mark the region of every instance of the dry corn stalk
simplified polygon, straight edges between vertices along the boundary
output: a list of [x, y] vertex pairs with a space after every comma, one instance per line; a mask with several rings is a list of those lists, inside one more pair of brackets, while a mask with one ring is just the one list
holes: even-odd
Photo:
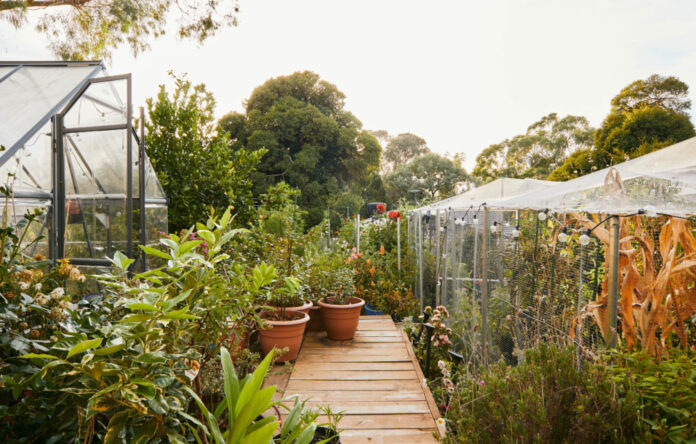
[[[671, 347], [673, 338], [671, 333], [675, 333], [680, 345], [685, 348], [689, 345], [685, 323], [696, 313], [696, 241], [691, 231], [690, 222], [679, 218], [669, 217], [660, 230], [657, 248], [639, 216], [621, 218], [619, 242], [619, 289], [618, 312], [621, 333], [628, 349], [638, 345], [655, 356], [661, 355], [667, 347]], [[606, 317], [608, 280], [606, 276], [596, 299], [585, 306], [575, 323], [581, 323], [587, 316], [593, 318], [607, 341], [611, 332], [606, 331]], [[605, 246], [607, 252], [609, 245], [609, 231], [602, 227], [594, 228], [598, 221], [573, 213], [574, 222], [585, 228], [594, 229], [593, 233]], [[661, 266], [657, 265], [655, 259], [656, 251], [660, 258]], [[570, 335], [576, 334], [574, 327]]]

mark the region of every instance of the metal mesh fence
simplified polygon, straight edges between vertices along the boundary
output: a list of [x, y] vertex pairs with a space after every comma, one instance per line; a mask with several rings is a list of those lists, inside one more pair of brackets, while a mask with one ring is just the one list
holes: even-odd
[[[453, 329], [452, 347], [469, 367], [501, 361], [513, 365], [523, 358], [523, 350], [536, 347], [541, 342], [563, 345], [576, 344], [577, 364], [594, 357], [605, 347], [607, 310], [606, 297], [606, 280], [607, 243], [598, 232], [605, 229], [607, 222], [596, 224], [599, 228], [588, 236], [587, 224], [578, 223], [578, 215], [557, 215], [524, 210], [515, 211], [472, 208], [464, 211], [447, 210], [424, 216], [413, 215], [410, 222], [410, 246], [415, 253], [420, 273], [414, 283], [417, 296], [424, 306], [444, 305], [450, 314], [449, 325]], [[631, 283], [626, 274], [630, 271], [625, 258], [630, 258], [632, 269], [644, 274], [642, 282], [648, 282], [653, 278], [647, 275], [649, 263], [658, 273], [667, 252], [660, 250], [660, 234], [668, 223], [666, 218], [633, 218], [621, 219], [621, 265], [619, 269], [619, 292]], [[633, 312], [639, 301], [640, 288], [636, 287], [633, 298]], [[581, 216], [587, 221], [601, 220], [600, 216]], [[619, 333], [629, 328], [619, 321]], [[694, 335], [691, 326], [683, 334]], [[640, 319], [633, 313], [631, 319]]]

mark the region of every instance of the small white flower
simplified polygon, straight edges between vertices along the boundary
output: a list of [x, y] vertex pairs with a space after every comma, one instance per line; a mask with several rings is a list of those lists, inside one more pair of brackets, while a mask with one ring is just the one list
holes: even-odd
[[35, 288], [37, 291], [41, 290], [42, 286], [42, 284], [41, 283], [37, 283], [35, 284]]
[[437, 425], [442, 426], [444, 426], [446, 421], [444, 418], [441, 417], [436, 420]]
[[24, 291], [28, 290], [30, 288], [30, 284], [26, 282], [20, 282], [20, 284], [19, 285], [21, 290]]
[[65, 294], [65, 292], [63, 288], [62, 287], [58, 287], [49, 293], [49, 297], [52, 298], [62, 298]]

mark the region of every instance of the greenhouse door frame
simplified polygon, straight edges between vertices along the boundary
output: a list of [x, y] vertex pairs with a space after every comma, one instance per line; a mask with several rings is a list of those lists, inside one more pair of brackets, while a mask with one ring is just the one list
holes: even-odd
[[[130, 258], [134, 258], [133, 244], [133, 140], [135, 136], [132, 120], [132, 77], [130, 73], [88, 79], [71, 99], [62, 111], [52, 117], [52, 129], [51, 133], [53, 150], [52, 163], [52, 210], [49, 234], [49, 257], [55, 265], [58, 260], [65, 257], [66, 205], [66, 182], [64, 134], [121, 130], [127, 131], [126, 168], [126, 228], [127, 246], [126, 255]], [[126, 123], [68, 128], [64, 124], [64, 117], [92, 84], [110, 82], [115, 81], [126, 81]], [[145, 174], [144, 145], [141, 137], [139, 141], [139, 197], [140, 221], [144, 220], [145, 202], [144, 176]], [[111, 262], [107, 259], [93, 258], [69, 258], [72, 264], [90, 266], [110, 266]], [[141, 223], [140, 230], [140, 243], [145, 237], [145, 226]], [[86, 239], [89, 244], [89, 234], [85, 228]]]

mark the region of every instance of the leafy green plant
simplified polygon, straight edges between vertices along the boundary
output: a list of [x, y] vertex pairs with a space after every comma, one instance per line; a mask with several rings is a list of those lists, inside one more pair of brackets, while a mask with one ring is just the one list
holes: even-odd
[[691, 442], [696, 434], [696, 355], [693, 351], [673, 349], [665, 356], [659, 360], [644, 352], [624, 353], [608, 357], [614, 364], [609, 366], [617, 385], [621, 390], [620, 395], [625, 396], [634, 390], [639, 394], [641, 402], [641, 418], [649, 426], [654, 442], [684, 443]]

